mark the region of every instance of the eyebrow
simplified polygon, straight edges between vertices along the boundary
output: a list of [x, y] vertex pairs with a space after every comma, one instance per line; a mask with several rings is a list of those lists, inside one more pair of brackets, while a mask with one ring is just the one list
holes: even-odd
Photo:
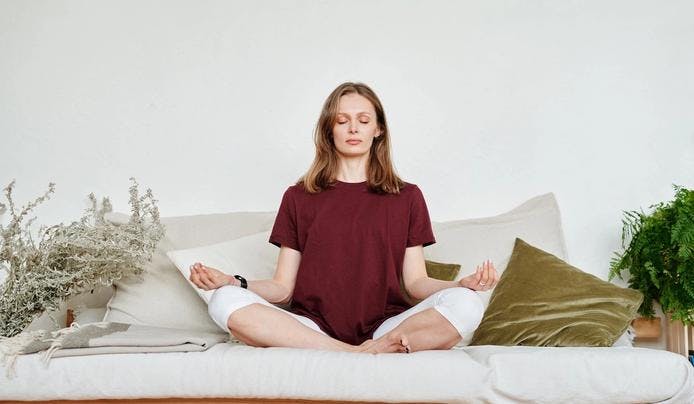
[[[371, 115], [370, 113], [366, 112], [360, 112], [356, 114], [358, 115], [356, 116], [362, 115], [366, 115], [370, 117]], [[344, 115], [349, 117], [350, 115], [347, 113], [342, 112], [338, 112], [337, 115]]]

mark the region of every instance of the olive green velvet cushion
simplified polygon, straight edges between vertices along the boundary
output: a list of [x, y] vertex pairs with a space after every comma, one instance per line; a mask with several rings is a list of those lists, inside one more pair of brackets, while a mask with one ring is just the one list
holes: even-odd
[[461, 265], [457, 264], [450, 264], [437, 262], [429, 260], [425, 260], [425, 264], [427, 273], [429, 277], [434, 278], [439, 280], [450, 281], [454, 280], [460, 270]]
[[516, 238], [514, 248], [509, 263], [493, 292], [481, 323], [473, 335], [470, 345], [585, 346], [610, 347], [624, 333], [637, 311], [643, 299], [643, 294], [637, 290], [619, 287], [572, 266], [557, 257]]

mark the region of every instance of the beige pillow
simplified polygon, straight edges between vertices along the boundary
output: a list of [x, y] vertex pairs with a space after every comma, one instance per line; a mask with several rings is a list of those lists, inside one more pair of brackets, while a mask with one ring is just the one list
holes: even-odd
[[227, 274], [239, 274], [248, 280], [271, 279], [274, 275], [277, 262], [279, 249], [268, 242], [270, 235], [270, 231], [266, 231], [206, 246], [180, 250], [168, 251], [167, 255], [176, 266], [182, 276], [190, 286], [203, 300], [207, 304], [210, 300], [214, 291], [200, 289], [189, 280], [190, 274], [190, 266], [195, 262], [199, 261], [208, 266], [218, 269]]
[[[487, 259], [491, 259], [500, 277], [508, 263], [517, 237], [522, 238], [528, 242], [566, 261], [567, 256], [559, 209], [553, 194], [547, 193], [533, 198], [505, 213], [491, 217], [432, 223], [437, 243], [424, 248], [425, 258], [442, 262], [452, 262], [461, 264], [462, 268], [455, 281], [475, 272], [477, 266]], [[492, 291], [478, 292], [487, 308]]]
[[[109, 321], [212, 332], [222, 332], [209, 317], [205, 303], [199, 298], [166, 255], [167, 251], [191, 248], [220, 242], [268, 230], [272, 227], [277, 212], [236, 212], [232, 213], [160, 218], [166, 228], [164, 236], [157, 247], [151, 261], [147, 266], [142, 282], [135, 279], [126, 279], [115, 282], [115, 292], [107, 305], [107, 311], [103, 321]], [[115, 223], [127, 221], [129, 215], [119, 214], [109, 214], [106, 219]]]

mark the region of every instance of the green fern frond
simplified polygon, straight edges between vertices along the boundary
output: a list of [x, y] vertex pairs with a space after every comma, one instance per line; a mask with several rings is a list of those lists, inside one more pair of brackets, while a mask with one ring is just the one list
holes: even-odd
[[641, 291], [644, 295], [644, 301], [639, 309], [639, 313], [647, 317], [653, 314], [652, 300], [660, 301], [664, 311], [688, 324], [694, 324], [694, 191], [674, 184], [675, 198], [669, 202], [662, 202], [650, 205], [651, 212], [647, 214], [642, 211], [623, 211], [621, 240], [623, 252], [615, 252], [610, 260], [610, 280], [626, 270], [630, 276], [628, 283], [630, 287]]

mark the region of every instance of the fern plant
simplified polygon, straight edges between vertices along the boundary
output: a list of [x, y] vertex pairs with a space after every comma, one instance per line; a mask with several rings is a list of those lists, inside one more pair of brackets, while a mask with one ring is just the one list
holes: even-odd
[[627, 271], [630, 275], [628, 286], [644, 293], [644, 300], [638, 311], [643, 317], [654, 318], [653, 299], [659, 301], [664, 313], [670, 313], [672, 320], [679, 320], [688, 325], [694, 324], [694, 191], [673, 184], [675, 191], [674, 199], [666, 203], [662, 202], [648, 207], [655, 209], [649, 214], [640, 211], [624, 211], [622, 235], [622, 253], [615, 252], [610, 264], [609, 281], [618, 275], [622, 280], [622, 271]]

